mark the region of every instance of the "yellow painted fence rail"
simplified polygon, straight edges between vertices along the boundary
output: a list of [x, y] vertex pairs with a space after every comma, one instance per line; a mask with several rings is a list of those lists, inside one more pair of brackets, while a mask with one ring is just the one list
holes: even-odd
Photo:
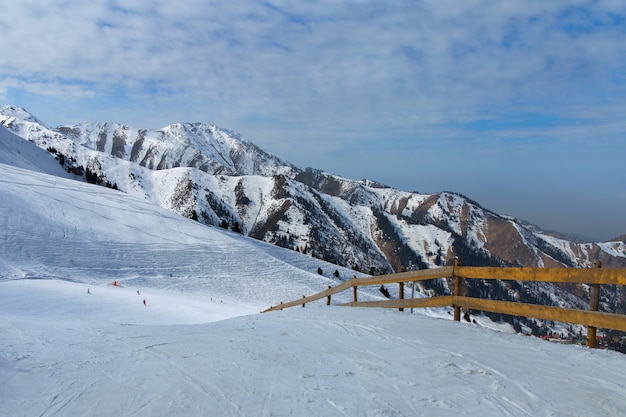
[[[626, 332], [626, 315], [599, 312], [600, 285], [626, 285], [626, 268], [600, 268], [601, 264], [596, 261], [596, 268], [524, 268], [472, 267], [456, 266], [363, 278], [354, 278], [316, 294], [268, 308], [265, 312], [280, 310], [301, 305], [325, 298], [328, 306], [332, 295], [352, 288], [354, 300], [341, 306], [389, 308], [398, 308], [443, 307], [452, 306], [454, 310], [454, 320], [460, 321], [461, 308], [570, 323], [587, 326], [587, 346], [596, 347], [596, 328], [605, 328]], [[591, 297], [589, 311], [515, 302], [476, 298], [462, 296], [463, 281], [467, 279], [488, 279], [583, 284], [589, 285]], [[453, 295], [428, 298], [404, 299], [404, 283], [409, 282], [429, 280], [439, 278], [448, 278], [454, 280]], [[399, 299], [376, 301], [358, 301], [357, 288], [363, 286], [386, 285], [399, 283]]]

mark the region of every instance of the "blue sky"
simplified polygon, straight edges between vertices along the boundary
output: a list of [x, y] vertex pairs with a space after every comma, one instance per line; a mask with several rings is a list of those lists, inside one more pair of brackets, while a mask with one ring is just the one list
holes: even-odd
[[447, 190], [464, 194], [489, 209], [533, 222], [544, 228], [605, 240], [626, 233], [626, 3], [619, 1], [550, 1], [506, 2], [481, 0], [459, 1], [209, 1], [205, 0], [155, 1], [0, 0], [3, 52], [0, 56], [0, 102], [20, 105], [51, 126], [86, 121], [111, 121], [144, 128], [159, 128], [175, 122], [206, 122], [234, 131], [272, 153], [302, 167], [310, 166], [355, 179], [370, 178], [407, 191], [433, 192]]

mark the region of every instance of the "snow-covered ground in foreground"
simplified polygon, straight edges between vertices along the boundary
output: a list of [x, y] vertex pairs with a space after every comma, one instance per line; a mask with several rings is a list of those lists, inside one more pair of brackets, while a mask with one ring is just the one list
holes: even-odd
[[[343, 280], [354, 272], [286, 250], [182, 218], [142, 200], [112, 190], [67, 179], [45, 151], [38, 152], [27, 142], [11, 141], [0, 131], [0, 231], [0, 416], [451, 416], [624, 416], [626, 412], [625, 355], [615, 352], [560, 345], [466, 323], [397, 311], [323, 306], [325, 300], [300, 308], [263, 314], [258, 312], [271, 305], [309, 295], [339, 283], [331, 274], [337, 267]], [[333, 296], [333, 305], [351, 299], [351, 293]], [[378, 296], [376, 288], [360, 293], [360, 300]], [[427, 313], [450, 317], [443, 310]], [[319, 266], [326, 276], [316, 274]]]
[[626, 380], [623, 354], [550, 343], [534, 338], [498, 332], [456, 322], [400, 312], [340, 307], [311, 307], [228, 318], [249, 312], [243, 307], [196, 295], [146, 289], [150, 301], [145, 307], [135, 289], [51, 280], [15, 280], [0, 282], [0, 416], [203, 416], [548, 416], [623, 416], [626, 409]]

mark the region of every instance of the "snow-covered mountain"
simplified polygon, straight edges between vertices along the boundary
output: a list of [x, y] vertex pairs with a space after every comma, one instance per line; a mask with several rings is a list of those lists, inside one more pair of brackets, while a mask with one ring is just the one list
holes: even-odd
[[[557, 237], [521, 220], [495, 213], [464, 196], [449, 192], [422, 194], [397, 190], [368, 180], [356, 181], [311, 168], [301, 169], [266, 152], [231, 132], [214, 126], [195, 123], [175, 124], [158, 130], [138, 129], [111, 123], [87, 123], [49, 128], [25, 110], [15, 106], [1, 106], [0, 123], [13, 133], [52, 153], [74, 178], [103, 184], [154, 203], [174, 212], [205, 224], [226, 227], [256, 239], [287, 248], [352, 269], [372, 274], [437, 267], [459, 260], [463, 265], [544, 266], [590, 267], [595, 259], [601, 260], [605, 267], [626, 267], [626, 244], [623, 239], [610, 242], [581, 243]], [[586, 288], [550, 286], [545, 288], [524, 289], [510, 288], [518, 299], [542, 299], [552, 303], [581, 307], [587, 304]], [[624, 312], [624, 298], [619, 288], [604, 289], [603, 309]], [[434, 283], [434, 291], [447, 291]], [[486, 291], [481, 286], [469, 290]]]

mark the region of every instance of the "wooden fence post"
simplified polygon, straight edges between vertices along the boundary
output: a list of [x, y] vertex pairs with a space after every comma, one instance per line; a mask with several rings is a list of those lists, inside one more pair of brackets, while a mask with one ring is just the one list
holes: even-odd
[[[463, 278], [459, 276], [455, 276], [453, 272], [454, 278], [454, 296], [461, 296], [461, 291]], [[456, 305], [453, 305], [454, 309], [454, 320], [456, 321], [460, 321], [461, 313], [461, 307]], [[461, 265], [460, 260], [459, 262], [457, 258], [454, 263], [455, 268], [456, 267]]]
[[[303, 309], [305, 307], [305, 303], [303, 303], [302, 305]], [[304, 300], [305, 296], [305, 295], [303, 295], [302, 297]]]
[[[599, 311], [600, 288], [600, 284], [591, 284], [590, 289], [590, 298], [589, 311]], [[587, 326], [587, 338], [586, 343], [587, 347], [592, 348], [596, 348], [596, 340], [597, 328], [592, 326]], [[602, 264], [600, 260], [594, 260], [594, 268], [601, 268]]]
[[[357, 286], [353, 284], [353, 301], [356, 302], [358, 301], [357, 292]], [[356, 276], [353, 276], [353, 280], [356, 279]]]
[[[404, 299], [404, 285], [401, 281], [399, 284], [399, 299], [402, 300]], [[399, 308], [399, 311], [404, 311], [404, 308]]]
[[[326, 305], [329, 306], [330, 306], [331, 302], [331, 296], [330, 293], [327, 297]], [[331, 288], [330, 284], [328, 287], [329, 291]]]

